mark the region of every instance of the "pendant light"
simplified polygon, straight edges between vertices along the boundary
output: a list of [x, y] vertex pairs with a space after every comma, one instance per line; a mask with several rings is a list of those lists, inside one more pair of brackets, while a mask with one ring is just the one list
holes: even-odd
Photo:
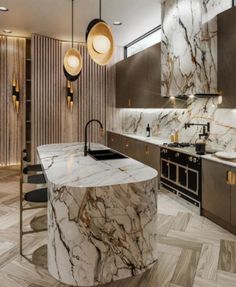
[[72, 0], [72, 48], [68, 49], [64, 57], [64, 63], [63, 67], [64, 69], [64, 73], [67, 79], [68, 80], [72, 82], [77, 80], [80, 75], [82, 68], [82, 58], [79, 51], [75, 48], [74, 47], [74, 0]]
[[99, 19], [95, 19], [90, 22], [87, 29], [86, 34], [87, 49], [92, 59], [99, 65], [106, 65], [111, 59], [113, 55], [115, 46], [114, 39], [111, 29], [107, 23], [101, 19], [101, 0], [99, 0]]

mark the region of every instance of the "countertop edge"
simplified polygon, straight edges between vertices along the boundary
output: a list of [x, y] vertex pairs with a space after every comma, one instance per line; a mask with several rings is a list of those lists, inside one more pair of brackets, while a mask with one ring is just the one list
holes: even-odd
[[[168, 143], [171, 141], [169, 140], [160, 139], [160, 143], [154, 142], [154, 141], [158, 141], [158, 138], [154, 138], [152, 142], [152, 137], [151, 140], [146, 138], [146, 137], [140, 135], [136, 135], [128, 134], [116, 131], [109, 130], [106, 132], [108, 132], [124, 136], [141, 141], [142, 141], [149, 144], [155, 145], [161, 147], [163, 147], [163, 143], [165, 142]], [[236, 162], [229, 161], [218, 158], [211, 154], [208, 154], [204, 155], [199, 155], [199, 157], [201, 157], [203, 159], [216, 162], [216, 163], [220, 163], [224, 165], [233, 166], [231, 167], [236, 167]], [[180, 152], [181, 150], [176, 148], [170, 147], [167, 148], [176, 151]], [[182, 151], [183, 153], [191, 155], [194, 155], [186, 151]]]
[[[154, 169], [153, 168], [142, 163], [132, 158], [127, 158], [130, 159], [133, 161], [136, 161], [137, 163], [142, 165], [147, 168], [153, 171], [155, 174], [146, 179], [135, 180], [133, 181], [122, 183], [107, 184], [103, 185], [80, 185], [76, 186], [65, 184], [67, 185], [57, 183], [49, 179], [47, 175], [47, 171], [44, 168], [44, 166], [39, 153], [39, 148], [50, 146], [55, 144], [47, 144], [45, 145], [41, 145], [37, 147], [37, 153], [39, 161], [42, 166], [43, 172], [45, 176], [47, 183], [52, 185], [55, 187], [60, 188], [64, 186], [67, 188], [73, 189], [77, 189], [96, 188], [102, 188], [116, 186], [130, 184], [138, 183], [142, 183], [146, 182], [151, 181], [158, 177], [158, 172]], [[73, 143], [68, 143], [72, 145], [75, 144], [79, 144], [79, 142], [75, 142]], [[58, 143], [54, 145], [60, 145]], [[65, 144], [67, 143], [62, 143], [62, 145]], [[102, 145], [105, 147], [107, 146]]]

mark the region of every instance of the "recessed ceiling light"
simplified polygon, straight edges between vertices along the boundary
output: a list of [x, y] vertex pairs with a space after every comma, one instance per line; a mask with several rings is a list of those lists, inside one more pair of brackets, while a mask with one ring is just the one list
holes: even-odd
[[0, 6], [0, 11], [3, 12], [7, 12], [8, 10], [9, 9], [3, 6]]
[[113, 24], [114, 25], [118, 26], [122, 25], [122, 22], [118, 21], [114, 21]]
[[4, 33], [8, 33], [8, 34], [12, 33], [12, 31], [8, 29], [4, 29], [3, 31]]

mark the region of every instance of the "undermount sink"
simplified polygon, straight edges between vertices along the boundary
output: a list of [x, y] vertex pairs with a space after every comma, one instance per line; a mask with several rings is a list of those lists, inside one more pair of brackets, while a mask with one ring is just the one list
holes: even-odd
[[119, 153], [113, 150], [109, 149], [105, 149], [103, 150], [89, 150], [88, 153], [90, 156], [96, 160], [100, 161], [105, 160], [121, 159], [128, 158], [122, 154]]

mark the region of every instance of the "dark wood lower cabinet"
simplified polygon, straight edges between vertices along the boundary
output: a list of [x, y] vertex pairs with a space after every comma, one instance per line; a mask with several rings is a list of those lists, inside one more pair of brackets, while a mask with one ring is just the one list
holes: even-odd
[[140, 140], [138, 140], [111, 132], [108, 132], [108, 146], [111, 148], [123, 153], [128, 156], [149, 166], [155, 169], [159, 172], [160, 170], [160, 149], [158, 146], [144, 142]]
[[123, 145], [122, 140], [122, 136], [118, 134], [114, 133], [112, 133], [108, 132], [107, 135], [107, 139], [108, 147], [112, 147], [111, 148], [122, 153], [124, 153], [124, 151], [122, 149]]
[[[235, 228], [236, 230], [236, 185], [234, 184], [231, 188], [231, 223]], [[233, 168], [232, 171], [234, 174], [235, 176], [236, 174], [236, 168]]]
[[219, 225], [228, 230], [236, 234], [236, 186], [231, 182], [229, 182], [228, 178], [229, 172], [236, 172], [236, 168], [234, 171], [231, 166], [204, 159], [202, 161], [202, 214]]

